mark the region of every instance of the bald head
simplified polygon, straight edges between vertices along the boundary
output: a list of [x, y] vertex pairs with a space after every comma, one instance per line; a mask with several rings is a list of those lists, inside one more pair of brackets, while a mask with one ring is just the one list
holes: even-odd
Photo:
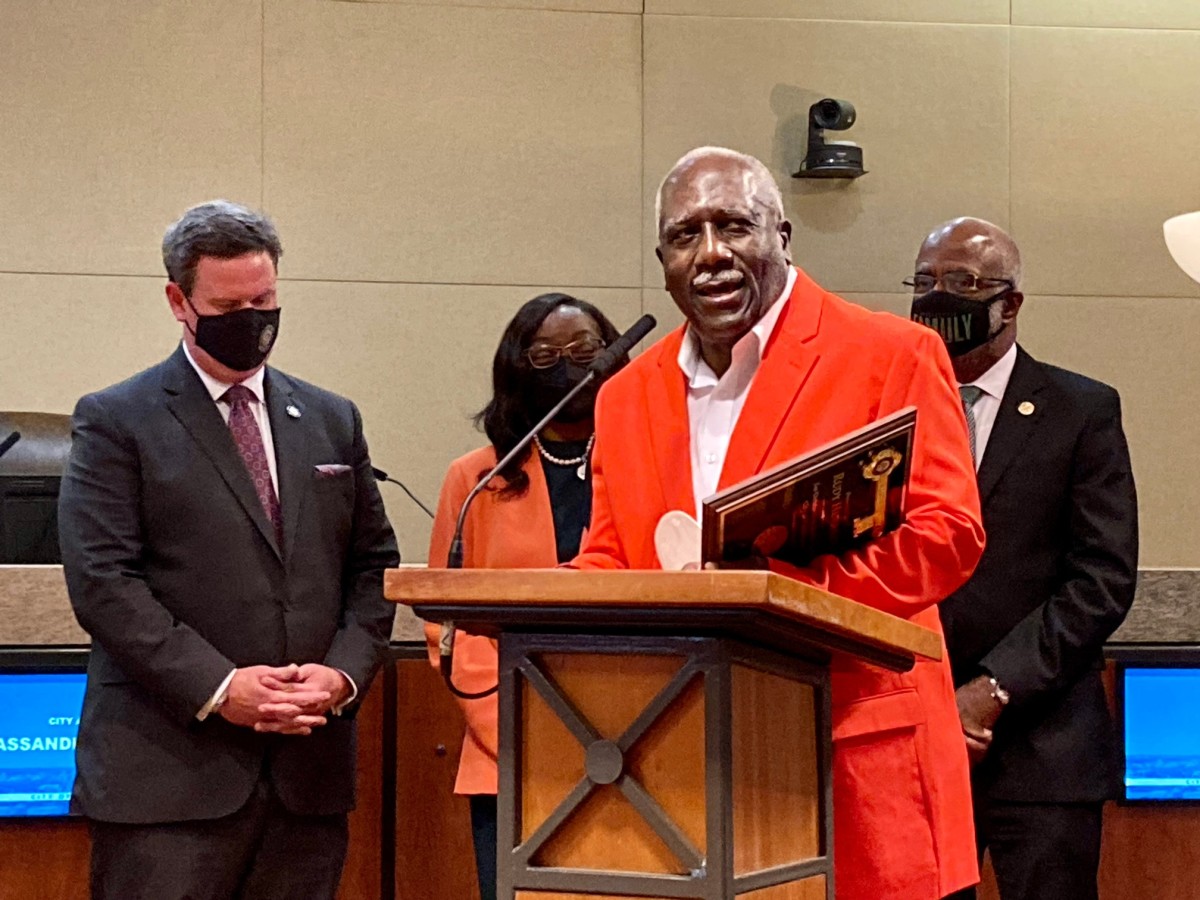
[[970, 272], [981, 278], [995, 278], [1010, 281], [1017, 290], [1020, 286], [1021, 272], [1021, 259], [1019, 249], [1010, 235], [998, 226], [985, 220], [971, 217], [960, 217], [937, 226], [925, 239], [918, 254], [916, 272], [921, 275], [923, 262], [929, 268], [935, 261], [964, 262], [962, 270]]
[[781, 192], [767, 167], [755, 157], [723, 147], [705, 146], [690, 151], [678, 160], [660, 183], [656, 196], [656, 220], [660, 238], [664, 228], [664, 197], [681, 184], [687, 182], [701, 170], [715, 170], [723, 177], [737, 178], [741, 183], [743, 195], [774, 216], [777, 223], [784, 220], [784, 208]]
[[658, 194], [658, 257], [663, 266], [665, 287], [687, 319], [706, 362], [720, 376], [729, 366], [733, 347], [781, 297], [789, 277], [791, 227], [784, 217], [780, 191], [765, 166], [753, 157], [722, 148], [705, 147], [690, 152], [675, 165], [663, 181]]
[[959, 384], [971, 384], [1006, 355], [1016, 342], [1017, 316], [1024, 299], [1020, 291], [1021, 259], [1016, 243], [1003, 229], [980, 218], [963, 217], [941, 224], [926, 237], [919, 250], [915, 267], [912, 318], [937, 330], [945, 340]]

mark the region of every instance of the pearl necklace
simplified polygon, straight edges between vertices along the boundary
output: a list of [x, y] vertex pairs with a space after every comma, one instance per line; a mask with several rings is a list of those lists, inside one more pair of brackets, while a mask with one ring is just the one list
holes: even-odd
[[595, 432], [589, 438], [583, 454], [573, 459], [564, 459], [556, 457], [547, 452], [537, 435], [534, 436], [534, 442], [540, 455], [550, 463], [561, 466], [577, 466], [576, 475], [581, 481], [586, 479], [587, 462], [595, 440]]

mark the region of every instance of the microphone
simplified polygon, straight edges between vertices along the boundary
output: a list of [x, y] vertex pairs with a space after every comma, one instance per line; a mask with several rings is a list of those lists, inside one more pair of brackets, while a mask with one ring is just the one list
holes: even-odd
[[5, 438], [0, 444], [0, 457], [2, 457], [20, 440], [21, 436], [19, 431], [15, 430]]
[[645, 314], [639, 319], [609, 347], [602, 352], [588, 367], [591, 372], [595, 372], [600, 377], [606, 377], [616, 365], [620, 358], [627, 355], [656, 325], [656, 319], [651, 314]]
[[[533, 439], [587, 385], [610, 374], [620, 358], [624, 356], [656, 326], [656, 319], [649, 313], [639, 319], [609, 347], [590, 363], [586, 374], [497, 464], [478, 481], [464, 501], [459, 513], [447, 560], [447, 569], [459, 569], [463, 568], [464, 546], [462, 536], [468, 511], [477, 496]], [[461, 692], [452, 682], [453, 651], [456, 629], [452, 621], [442, 622], [439, 644], [439, 666], [443, 679], [452, 693], [462, 699], [479, 699], [490, 695], [498, 689], [498, 685], [479, 692]]]
[[389, 477], [386, 472], [376, 467], [372, 467], [372, 473], [377, 480], [389, 482], [398, 485], [430, 518], [434, 518], [434, 514], [421, 500], [416, 497], [410, 489], [399, 480]]

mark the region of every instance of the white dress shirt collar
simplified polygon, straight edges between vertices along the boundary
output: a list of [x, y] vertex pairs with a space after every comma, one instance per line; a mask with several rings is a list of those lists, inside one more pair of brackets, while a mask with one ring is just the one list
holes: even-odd
[[[181, 342], [186, 357], [189, 363], [199, 376], [214, 402], [219, 402], [224, 394], [234, 384], [220, 381], [203, 370], [196, 362], [192, 356], [186, 342]], [[265, 405], [265, 366], [258, 369], [255, 373], [241, 383], [254, 394], [260, 405]]]
[[1009, 349], [997, 362], [970, 385], [980, 388], [987, 395], [998, 401], [1002, 400], [1005, 393], [1013, 371], [1017, 354], [1017, 348], [1015, 342]]
[[972, 413], [975, 423], [975, 467], [977, 472], [983, 460], [1014, 368], [1017, 355], [1017, 348], [1015, 343], [998, 361], [970, 385], [979, 388], [982, 392], [972, 407]]

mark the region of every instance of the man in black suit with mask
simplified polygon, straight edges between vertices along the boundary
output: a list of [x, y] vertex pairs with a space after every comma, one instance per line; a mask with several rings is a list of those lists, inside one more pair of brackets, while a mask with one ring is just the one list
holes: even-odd
[[400, 561], [372, 472], [358, 411], [351, 402], [264, 365], [280, 327], [275, 273], [282, 246], [270, 220], [238, 205], [218, 200], [189, 210], [167, 231], [163, 244], [168, 303], [182, 327], [182, 344], [167, 360], [119, 384], [80, 399], [73, 418], [73, 445], [60, 496], [61, 545], [71, 603], [93, 641], [78, 743], [74, 806], [91, 821], [93, 897], [99, 900], [318, 900], [335, 896], [347, 843], [347, 813], [354, 803], [356, 707], [382, 661], [392, 626], [393, 607], [382, 599], [382, 571]]
[[[1137, 554], [1136, 498], [1117, 391], [1090, 378], [1036, 361], [1016, 343], [1017, 316], [1022, 304], [1019, 251], [1010, 236], [993, 224], [966, 217], [941, 225], [925, 239], [916, 261], [911, 318], [937, 329], [946, 341], [963, 398], [977, 470], [987, 545], [972, 579], [939, 606], [956, 685], [956, 696], [972, 768], [978, 848], [990, 852], [1002, 900], [1095, 900], [1103, 804], [1119, 787], [1117, 746], [1101, 680], [1103, 644], [1125, 617], [1134, 597]], [[954, 896], [974, 897], [973, 889]]]

